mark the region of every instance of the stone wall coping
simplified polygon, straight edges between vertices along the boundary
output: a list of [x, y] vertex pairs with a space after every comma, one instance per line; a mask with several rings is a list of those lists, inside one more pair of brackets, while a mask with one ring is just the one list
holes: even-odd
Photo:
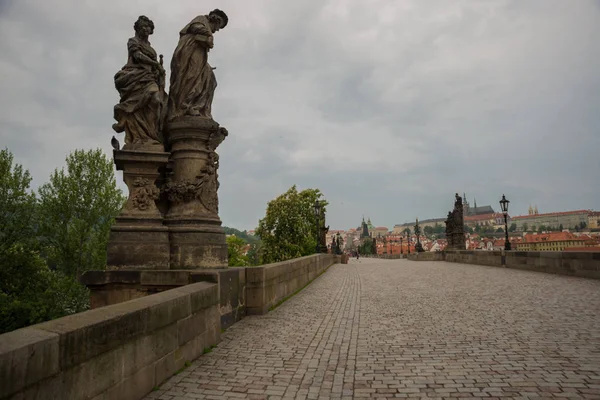
[[138, 338], [186, 319], [203, 309], [219, 305], [218, 285], [207, 282], [199, 282], [152, 295], [71, 315], [20, 329], [0, 335], [0, 399], [20, 391], [29, 386], [49, 377], [65, 371]]

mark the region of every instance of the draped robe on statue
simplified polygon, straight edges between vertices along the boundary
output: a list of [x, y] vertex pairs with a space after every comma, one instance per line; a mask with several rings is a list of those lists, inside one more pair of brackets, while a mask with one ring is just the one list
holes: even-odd
[[171, 61], [171, 74], [168, 107], [168, 119], [172, 120], [178, 117], [190, 115], [212, 118], [211, 108], [214, 92], [217, 85], [214, 73], [208, 62], [209, 40], [213, 35], [209, 23], [208, 16], [199, 16], [194, 19], [180, 31], [180, 38]]
[[114, 107], [114, 117], [117, 121], [112, 128], [119, 133], [125, 131], [125, 143], [154, 142], [160, 142], [159, 131], [161, 109], [162, 105], [158, 102], [154, 101], [160, 90], [158, 71], [149, 64], [141, 63], [136, 60], [135, 53], [140, 52], [152, 60], [157, 60], [157, 55], [149, 42], [145, 42], [134, 36], [128, 40], [128, 62], [114, 77], [116, 88], [120, 95], [120, 103]]

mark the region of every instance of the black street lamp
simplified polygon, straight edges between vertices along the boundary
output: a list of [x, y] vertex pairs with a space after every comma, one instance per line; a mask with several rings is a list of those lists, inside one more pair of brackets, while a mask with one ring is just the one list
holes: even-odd
[[404, 237], [400, 236], [400, 252], [402, 256], [403, 253], [403, 238]]
[[407, 254], [410, 254], [410, 230], [407, 229], [406, 231], [407, 239]]
[[314, 213], [316, 224], [316, 253], [320, 253], [320, 224], [321, 210], [322, 206], [318, 200], [316, 200], [314, 204]]
[[499, 202], [504, 216], [505, 228], [505, 250], [511, 250], [511, 244], [509, 240], [508, 231], [507, 219], [508, 213], [508, 208], [510, 201], [506, 199], [504, 194], [503, 193], [502, 198]]

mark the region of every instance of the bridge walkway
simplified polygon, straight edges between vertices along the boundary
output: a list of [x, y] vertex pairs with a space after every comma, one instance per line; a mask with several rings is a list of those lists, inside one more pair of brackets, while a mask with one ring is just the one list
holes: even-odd
[[426, 398], [577, 398], [600, 399], [600, 281], [501, 268], [439, 262], [420, 262], [361, 258], [346, 265], [336, 264], [301, 292], [267, 315], [246, 318], [223, 333], [221, 343], [211, 352], [204, 355], [149, 395], [147, 399], [279, 399]]

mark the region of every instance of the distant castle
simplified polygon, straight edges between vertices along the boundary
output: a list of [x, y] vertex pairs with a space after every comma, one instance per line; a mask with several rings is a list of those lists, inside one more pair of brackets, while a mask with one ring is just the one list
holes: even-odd
[[464, 216], [473, 216], [489, 214], [494, 214], [495, 212], [491, 206], [489, 205], [477, 207], [476, 199], [474, 199], [474, 205], [475, 206], [471, 207], [466, 197], [466, 194], [463, 193], [463, 212]]

